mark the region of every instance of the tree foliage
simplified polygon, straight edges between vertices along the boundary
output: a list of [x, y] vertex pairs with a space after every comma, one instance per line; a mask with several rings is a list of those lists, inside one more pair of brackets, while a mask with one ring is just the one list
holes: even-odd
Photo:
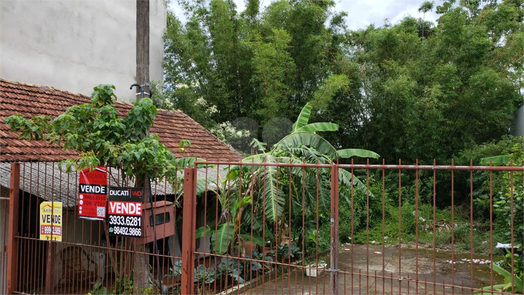
[[[343, 22], [344, 15], [333, 12], [334, 1], [294, 1], [282, 0], [273, 2], [262, 11], [258, 0], [247, 1], [245, 11], [239, 15], [233, 1], [221, 0], [197, 0], [193, 1], [179, 1], [189, 21], [183, 25], [174, 14], [168, 14], [168, 27], [165, 38], [165, 71], [167, 95], [176, 108], [180, 108], [195, 119], [205, 113], [205, 108], [195, 106], [198, 99], [203, 99], [209, 104], [217, 107], [217, 112], [208, 116], [212, 121], [201, 120], [204, 124], [221, 123], [241, 117], [248, 117], [255, 120], [261, 126], [274, 117], [295, 118], [300, 111], [300, 107], [311, 101], [316, 107], [326, 106], [337, 92], [349, 84], [348, 77], [335, 66], [337, 60], [345, 59], [341, 45], [346, 38]], [[193, 85], [189, 94], [186, 85]]]
[[[345, 13], [334, 11], [334, 1], [302, 0], [277, 0], [262, 9], [258, 0], [246, 1], [246, 11], [238, 13], [233, 1], [221, 0], [180, 1], [188, 20], [184, 25], [174, 14], [169, 14], [165, 45], [166, 94], [176, 109], [180, 108], [208, 127], [241, 117], [250, 117], [262, 127], [273, 117], [294, 118], [300, 113], [299, 106], [310, 103], [319, 110], [310, 116], [313, 121], [337, 122], [341, 129], [325, 136], [336, 147], [355, 145], [378, 152], [390, 163], [402, 158], [407, 163], [419, 158], [425, 164], [435, 159], [442, 164], [466, 148], [500, 137], [508, 132], [516, 108], [522, 104], [524, 54], [523, 1], [445, 1], [439, 5], [422, 1], [419, 10], [422, 18], [406, 17], [398, 23], [376, 27], [372, 25], [357, 31], [349, 31], [345, 25]], [[433, 10], [440, 14], [436, 24], [425, 20], [425, 14]], [[209, 106], [216, 106], [216, 112], [208, 112]]]
[[[356, 82], [363, 103], [361, 121], [351, 127], [350, 136], [337, 138], [338, 143], [359, 142], [361, 146], [378, 152], [389, 161], [396, 161], [401, 158], [410, 162], [417, 158], [430, 164], [434, 158], [439, 162], [445, 162], [465, 148], [498, 138], [507, 133], [517, 107], [522, 104], [523, 96], [519, 92], [523, 85], [524, 52], [523, 9], [522, 1], [494, 2], [481, 6], [479, 1], [446, 1], [436, 9], [440, 16], [436, 26], [429, 26], [421, 19], [407, 17], [395, 25], [388, 24], [379, 28], [371, 26], [353, 33], [351, 40], [353, 50], [352, 61], [359, 69]], [[325, 116], [336, 116], [340, 119], [344, 114], [337, 115], [345, 104], [337, 99]], [[427, 2], [420, 7], [424, 14], [433, 7]]]

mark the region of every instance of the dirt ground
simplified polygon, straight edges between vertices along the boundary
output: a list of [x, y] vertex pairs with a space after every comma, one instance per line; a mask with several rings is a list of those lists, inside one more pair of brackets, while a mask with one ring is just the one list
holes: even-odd
[[[453, 254], [454, 264], [450, 263], [452, 256], [450, 252], [421, 249], [410, 249], [391, 246], [385, 248], [381, 246], [353, 245], [342, 245], [340, 249], [338, 283], [338, 294], [474, 294], [470, 287], [482, 287], [492, 285], [491, 268], [489, 264], [472, 264], [461, 259], [470, 259], [472, 254]], [[273, 274], [235, 291], [230, 290], [227, 294], [331, 294], [330, 283], [331, 275], [327, 272], [317, 278], [307, 277], [304, 269], [300, 267], [292, 267], [288, 273]], [[503, 279], [494, 272], [493, 277], [493, 283], [501, 283]], [[475, 255], [474, 259], [490, 259], [479, 255]]]

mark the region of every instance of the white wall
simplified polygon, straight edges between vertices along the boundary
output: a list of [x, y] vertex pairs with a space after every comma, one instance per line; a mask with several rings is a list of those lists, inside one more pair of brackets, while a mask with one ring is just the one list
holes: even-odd
[[[94, 86], [102, 83], [116, 85], [119, 100], [131, 101], [135, 99], [135, 92], [128, 89], [135, 82], [136, 62], [136, 0], [0, 0], [0, 78], [8, 80], [53, 87], [72, 92], [90, 95]], [[162, 81], [163, 35], [166, 25], [166, 8], [164, 0], [150, 0], [150, 79], [157, 81]]]

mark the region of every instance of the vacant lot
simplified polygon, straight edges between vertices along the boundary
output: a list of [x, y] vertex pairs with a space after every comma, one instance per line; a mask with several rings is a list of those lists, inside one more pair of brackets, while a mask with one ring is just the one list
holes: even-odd
[[[471, 258], [470, 254], [453, 254], [453, 264], [449, 262], [452, 260], [452, 253], [447, 251], [434, 251], [426, 249], [399, 248], [395, 246], [386, 246], [383, 250], [382, 246], [350, 245], [344, 245], [340, 247], [339, 264], [339, 294], [474, 294], [471, 290], [461, 288], [476, 287], [481, 287], [491, 285], [491, 268], [489, 264], [471, 264], [467, 261], [461, 260]], [[330, 294], [330, 274], [326, 272], [318, 278], [311, 278], [306, 276], [302, 268], [292, 267], [290, 272], [275, 274], [253, 284], [237, 291], [244, 294]], [[502, 279], [494, 272], [493, 277], [495, 283], [500, 283]], [[489, 257], [475, 255], [474, 259], [489, 259]], [[328, 262], [329, 257], [325, 257]]]

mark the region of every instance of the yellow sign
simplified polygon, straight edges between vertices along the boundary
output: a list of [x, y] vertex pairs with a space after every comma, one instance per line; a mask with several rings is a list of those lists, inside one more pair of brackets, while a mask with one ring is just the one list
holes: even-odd
[[40, 240], [45, 240], [62, 241], [62, 202], [42, 202], [40, 206]]

